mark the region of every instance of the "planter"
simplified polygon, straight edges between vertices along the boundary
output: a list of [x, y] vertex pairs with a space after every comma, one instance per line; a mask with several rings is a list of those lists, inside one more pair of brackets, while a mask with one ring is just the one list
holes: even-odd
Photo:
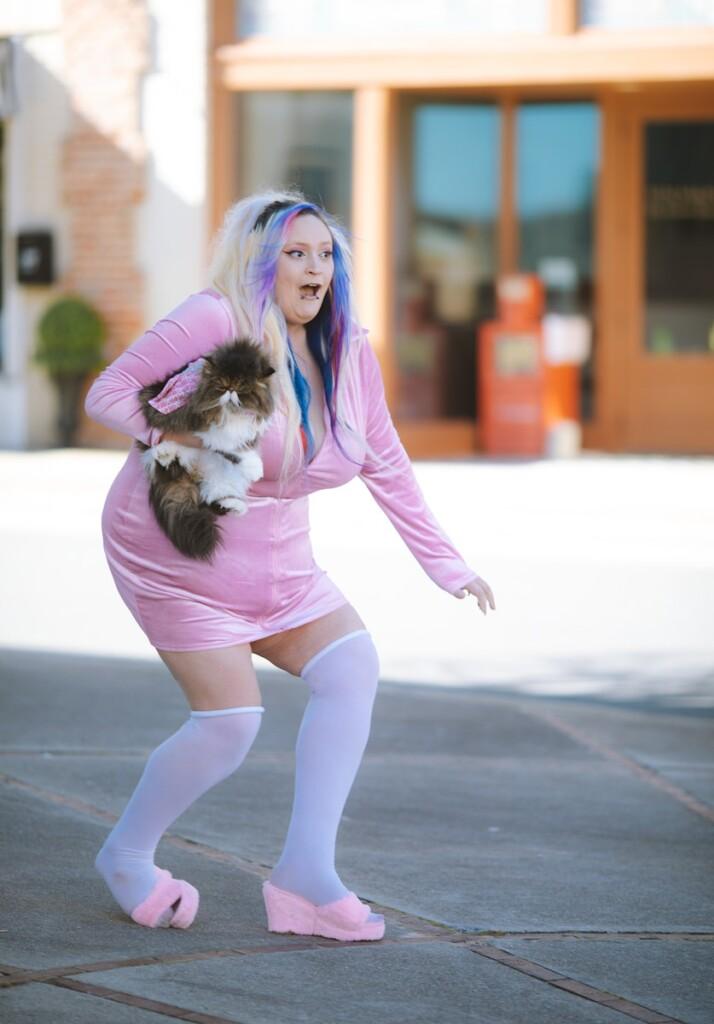
[[52, 303], [43, 314], [38, 326], [38, 342], [34, 360], [44, 365], [58, 391], [59, 398], [58, 435], [61, 446], [69, 446], [73, 444], [79, 420], [79, 407], [83, 384], [89, 373], [102, 368], [104, 364], [102, 352], [106, 332], [104, 323], [97, 310], [81, 298], [74, 296], [65, 296]]

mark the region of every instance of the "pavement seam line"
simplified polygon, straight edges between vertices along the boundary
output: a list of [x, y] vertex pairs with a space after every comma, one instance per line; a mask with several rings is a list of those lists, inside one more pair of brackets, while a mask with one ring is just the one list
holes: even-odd
[[[99, 821], [114, 824], [118, 817], [79, 798], [68, 797], [48, 789], [0, 772], [0, 783], [28, 793], [37, 799], [62, 807], [68, 807], [76, 812]], [[190, 853], [197, 854], [215, 862], [232, 865], [245, 872], [263, 879], [268, 878], [270, 867], [247, 860], [227, 851], [222, 851], [200, 842], [168, 833], [162, 838], [163, 842]], [[370, 900], [375, 911], [387, 913], [394, 922], [419, 931], [434, 929], [434, 938], [445, 937], [448, 941], [449, 935], [462, 935], [471, 940], [480, 934], [488, 934], [489, 930], [474, 932], [428, 921], [407, 912]], [[586, 935], [590, 933], [557, 931], [552, 933], [538, 933], [554, 937], [565, 934]], [[643, 933], [660, 937], [678, 933]], [[629, 935], [634, 933], [599, 933], [595, 934]], [[509, 932], [505, 934], [525, 935], [532, 933]], [[498, 930], [498, 937], [505, 933]], [[680, 933], [686, 935], [697, 933]]]
[[80, 799], [63, 795], [5, 773], [0, 773], [0, 783], [9, 787], [28, 793], [36, 798], [55, 805], [71, 809], [85, 815], [107, 823], [113, 824], [118, 820], [117, 816]]
[[[0, 964], [0, 989], [66, 977], [139, 967], [197, 962], [204, 960], [322, 949], [365, 948], [360, 944], [344, 944], [337, 946], [330, 940], [315, 935], [308, 941], [291, 941], [275, 944], [228, 948], [115, 960], [73, 964], [37, 969]], [[445, 934], [417, 934], [380, 939], [380, 945], [407, 945], [434, 942], [443, 942], [470, 947], [475, 944], [485, 948], [500, 948], [497, 943], [513, 939], [540, 940], [633, 941], [714, 941], [714, 933], [661, 933], [517, 932], [500, 932], [496, 935], [454, 932]]]
[[[527, 958], [510, 953], [494, 943], [483, 943], [471, 941], [460, 943], [476, 954], [501, 964], [560, 990], [614, 1010], [646, 1024], [685, 1024], [685, 1022], [555, 971]], [[169, 1004], [76, 980], [73, 976], [81, 971], [81, 965], [76, 965], [49, 976], [46, 972], [30, 972], [21, 979], [11, 979], [15, 984], [42, 983], [70, 989], [197, 1024], [241, 1024], [233, 1020], [200, 1013]], [[258, 947], [251, 951], [235, 949], [139, 959], [122, 962], [105, 962], [84, 966], [84, 970], [119, 970], [134, 966], [152, 966], [191, 962], [204, 959], [248, 955], [252, 952], [273, 953], [320, 948], [335, 949], [343, 946], [298, 943], [280, 947]], [[17, 971], [17, 968], [1, 965], [2, 970]], [[404, 944], [397, 940], [382, 944], [393, 945]], [[423, 936], [420, 941], [433, 941], [429, 936]]]
[[[60, 807], [67, 808], [94, 820], [112, 825], [118, 820], [118, 816], [79, 798], [67, 796], [7, 774], [0, 772], [0, 783], [12, 789], [17, 789], [33, 796], [37, 799]], [[161, 838], [163, 842], [222, 863], [228, 863], [266, 879], [272, 869], [240, 857], [227, 851], [222, 851], [193, 840], [168, 833]]]
[[[323, 949], [328, 951], [348, 948], [357, 949], [367, 948], [363, 942], [339, 943], [319, 936], [307, 937], [310, 941], [299, 941], [259, 945], [253, 947], [233, 948], [160, 956], [151, 956], [114, 961], [103, 961], [92, 963], [64, 965], [36, 970], [0, 965], [0, 990], [32, 983], [48, 983], [54, 980], [78, 975], [114, 971], [137, 967], [146, 967], [198, 962], [211, 959], [225, 959], [291, 952], [303, 952]], [[453, 936], [416, 935], [381, 939], [380, 946], [401, 946], [431, 942], [455, 942]]]
[[498, 930], [492, 929], [474, 933], [461, 933], [469, 936], [468, 942], [481, 940], [499, 942], [509, 939], [544, 940], [567, 940], [571, 939], [597, 941], [714, 941], [714, 932], [693, 932], [625, 931], [591, 931], [579, 930], [537, 931]]
[[694, 813], [708, 821], [714, 823], [714, 809], [679, 786], [663, 777], [659, 772], [640, 763], [633, 758], [619, 752], [592, 737], [588, 733], [551, 713], [524, 705], [520, 705], [524, 713], [540, 719], [571, 738], [607, 759], [620, 764], [630, 772], [661, 791], [666, 793]]
[[[578, 729], [544, 712], [534, 712], [558, 729], [571, 735], [580, 742], [609, 758], [621, 762], [631, 771], [645, 777], [647, 781], [667, 790], [679, 800], [688, 804], [691, 800], [706, 811], [705, 817], [714, 819], [714, 811], [690, 797], [686, 792], [667, 782], [650, 769], [645, 769], [635, 761], [597, 742]], [[117, 820], [116, 816], [80, 799], [64, 796], [0, 772], [0, 781], [12, 788], [18, 788], [31, 793], [37, 798], [61, 806], [68, 807], [81, 814], [112, 823]], [[176, 836], [166, 835], [163, 840], [179, 848], [205, 856], [210, 859], [235, 865], [252, 874], [267, 876], [269, 869], [238, 857], [234, 854], [217, 850], [204, 844]], [[611, 994], [610, 999], [617, 1001], [617, 1008], [610, 1003], [609, 1008], [615, 1008], [619, 1010], [621, 1006], [629, 1006], [638, 1011], [638, 1016], [626, 1009], [621, 1011], [648, 1024], [685, 1024], [675, 1019], [661, 1015]], [[473, 943], [473, 934], [429, 922], [429, 926], [434, 928], [440, 935], [426, 936], [420, 941], [452, 941], [468, 945], [470, 939]], [[420, 919], [411, 915], [379, 905], [396, 919], [401, 919], [404, 923], [408, 921], [418, 928]], [[202, 1018], [209, 1024], [237, 1024], [221, 1018]], [[68, 986], [68, 980], [55, 976], [54, 980], [49, 980], [43, 983]], [[9, 979], [0, 979], [0, 987], [8, 987], [8, 982], [17, 983], [21, 980]], [[198, 1022], [199, 1018], [194, 1015], [178, 1018]], [[533, 961], [533, 970], [547, 971]], [[562, 984], [549, 981], [554, 987], [563, 988]], [[326, 948], [316, 944], [307, 948]], [[572, 981], [573, 985], [582, 987], [582, 983]], [[473, 952], [481, 952], [469, 945]], [[535, 978], [537, 974], [525, 971]], [[103, 998], [115, 998], [109, 994]], [[590, 996], [583, 996], [592, 1000], [598, 1002]], [[595, 994], [601, 990], [591, 989]], [[480, 955], [489, 956], [484, 951]], [[573, 993], [583, 995], [582, 991]], [[572, 980], [566, 979], [569, 985]], [[607, 1004], [600, 1000], [603, 1006]]]
[[[60, 807], [67, 808], [97, 821], [114, 824], [119, 817], [80, 799], [64, 795], [7, 774], [0, 772], [0, 783], [29, 794], [40, 800]], [[162, 838], [162, 842], [187, 852], [200, 855], [212, 861], [233, 866], [246, 873], [264, 880], [269, 877], [271, 870], [270, 866], [251, 861], [229, 852], [220, 850], [198, 841], [167, 833]], [[433, 928], [437, 934], [452, 933], [456, 930], [450, 926], [438, 924], [390, 907], [384, 906], [365, 896], [377, 911], [384, 910], [388, 912], [394, 921], [415, 929], [428, 931]]]
[[645, 1024], [686, 1024], [686, 1022], [641, 1005], [625, 998], [590, 985], [553, 970], [527, 958], [510, 953], [495, 944], [473, 943], [467, 945], [472, 952], [544, 982], [554, 988], [583, 998], [621, 1013]]
[[236, 1017], [230, 1019], [189, 1010], [175, 1005], [145, 998], [124, 992], [69, 979], [57, 979], [45, 983], [56, 987], [65, 988], [84, 994], [170, 1017], [174, 1019], [182, 1020], [196, 1024], [242, 1024]]

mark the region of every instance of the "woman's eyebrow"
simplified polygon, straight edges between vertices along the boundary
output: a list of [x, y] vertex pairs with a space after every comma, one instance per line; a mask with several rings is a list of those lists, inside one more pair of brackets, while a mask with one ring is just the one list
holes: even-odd
[[[310, 243], [298, 241], [292, 241], [284, 243], [287, 246], [299, 246], [310, 247]], [[326, 241], [324, 242], [316, 243], [320, 246], [332, 246], [332, 241]]]

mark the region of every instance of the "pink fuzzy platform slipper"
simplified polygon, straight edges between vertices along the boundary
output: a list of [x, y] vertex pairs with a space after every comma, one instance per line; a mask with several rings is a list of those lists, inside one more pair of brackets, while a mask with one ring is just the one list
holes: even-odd
[[315, 905], [300, 895], [278, 888], [269, 881], [264, 881], [262, 889], [268, 920], [268, 931], [283, 933], [289, 932], [301, 935], [316, 935], [344, 941], [377, 940], [384, 936], [385, 921], [368, 921], [370, 906], [360, 901], [353, 891], [340, 899], [327, 904]]
[[135, 922], [150, 928], [165, 927], [188, 928], [197, 914], [199, 903], [199, 894], [195, 887], [183, 880], [174, 879], [170, 872], [164, 869], [158, 869], [159, 876], [154, 887], [146, 899], [132, 911], [131, 916]]

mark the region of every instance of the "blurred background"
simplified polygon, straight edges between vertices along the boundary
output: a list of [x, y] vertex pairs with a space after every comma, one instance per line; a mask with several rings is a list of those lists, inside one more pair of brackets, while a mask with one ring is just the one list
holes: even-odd
[[[711, 1021], [711, 833], [714, 785], [714, 0], [0, 0], [0, 720], [9, 899], [6, 928], [17, 1021], [150, 1020], [142, 1006], [182, 1019], [345, 1020], [363, 969], [373, 1019], [415, 1021]], [[365, 949], [325, 959], [317, 949], [240, 961], [223, 954], [268, 950], [232, 908], [276, 858], [290, 811], [292, 744], [307, 688], [257, 656], [268, 715], [247, 775], [177, 824], [172, 852], [206, 893], [210, 922], [193, 945], [138, 944], [104, 902], [91, 909], [94, 832], [120, 810], [150, 748], [185, 716], [184, 701], [114, 585], [105, 561], [100, 527], [103, 505], [131, 442], [84, 417], [81, 400], [96, 372], [194, 291], [204, 289], [210, 242], [228, 206], [251, 191], [295, 185], [340, 218], [352, 238], [360, 314], [381, 364], [390, 409], [430, 508], [465, 560], [493, 589], [497, 610], [481, 615], [475, 599], [457, 600], [429, 580], [359, 479], [309, 497], [314, 556], [362, 616], [379, 652], [381, 690], [366, 760], [345, 816], [342, 857], [356, 891], [402, 912], [405, 930], [372, 959]], [[469, 954], [466, 942], [423, 942], [423, 921], [467, 929], [486, 957], [508, 948], [518, 970]], [[101, 962], [92, 986], [66, 976]]]
[[368, 619], [388, 678], [525, 688], [542, 693], [604, 694], [619, 700], [645, 694], [701, 708], [712, 704], [714, 549], [714, 6], [713, 0], [359, 0], [242, 0], [36, 0], [0, 3], [2, 338], [0, 346], [0, 560], [4, 566], [0, 645], [156, 657], [114, 590], [101, 550], [100, 508], [130, 442], [83, 418], [81, 397], [96, 370], [192, 292], [204, 287], [210, 240], [229, 204], [255, 189], [295, 185], [337, 215], [352, 235], [360, 312], [382, 365], [390, 408], [432, 509], [469, 564], [493, 586], [498, 611], [482, 618], [474, 601], [457, 601], [431, 585], [358, 480], [310, 499], [316, 558]]
[[[360, 311], [381, 361], [394, 418], [411, 457], [448, 457], [480, 454], [575, 454], [582, 451], [696, 454], [714, 452], [714, 2], [710, 0], [304, 0], [190, 0], [179, 4], [166, 0], [3, 0], [0, 10], [0, 146], [1, 240], [0, 447], [23, 450], [56, 444], [59, 393], [51, 374], [33, 360], [39, 321], [52, 303], [77, 294], [97, 311], [105, 326], [103, 357], [108, 361], [189, 293], [204, 287], [209, 241], [227, 205], [253, 190], [294, 184], [341, 218], [353, 238]], [[124, 447], [126, 441], [81, 418], [74, 436], [82, 447]], [[516, 271], [530, 276], [513, 292]]]

